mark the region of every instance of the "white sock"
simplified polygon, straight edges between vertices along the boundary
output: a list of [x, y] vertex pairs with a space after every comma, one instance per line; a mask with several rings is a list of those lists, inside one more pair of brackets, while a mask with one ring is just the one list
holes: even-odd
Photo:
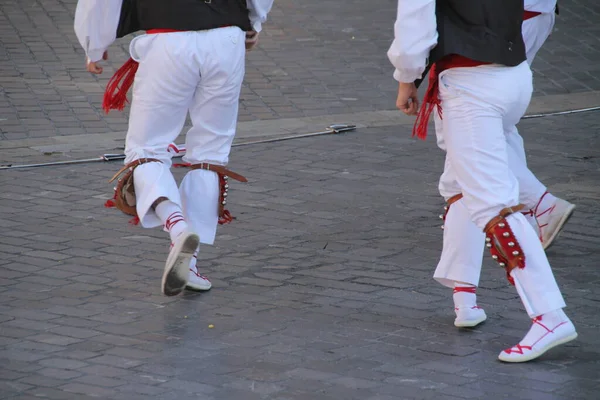
[[558, 309], [534, 318], [534, 322], [529, 331], [520, 343], [523, 345], [531, 345], [538, 341], [543, 336], [547, 334], [548, 330], [553, 330], [562, 323], [570, 321], [562, 309]]
[[199, 250], [199, 248], [197, 248], [190, 262], [190, 266], [189, 267], [191, 271], [197, 272], [197, 265], [196, 267], [197, 261], [197, 257]]
[[155, 211], [160, 220], [163, 222], [165, 228], [169, 233], [171, 238], [171, 242], [174, 243], [180, 234], [187, 229], [188, 226], [184, 218], [181, 208], [176, 204], [168, 200], [165, 200], [157, 205]]
[[454, 286], [454, 290], [453, 297], [455, 308], [471, 308], [476, 306], [476, 291], [477, 287], [473, 285], [455, 282]]
[[534, 210], [536, 219], [544, 215], [549, 212], [550, 209], [555, 205], [557, 198], [551, 194], [547, 192], [545, 192], [540, 199]]
[[526, 219], [536, 232], [538, 232], [538, 228], [539, 229], [537, 220], [534, 215], [534, 211], [532, 210], [531, 210], [527, 212], [522, 212]]

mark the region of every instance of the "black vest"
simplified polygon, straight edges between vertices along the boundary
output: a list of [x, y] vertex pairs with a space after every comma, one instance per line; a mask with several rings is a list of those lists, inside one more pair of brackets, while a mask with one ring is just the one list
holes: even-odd
[[169, 29], [185, 31], [196, 31], [213, 29], [225, 26], [237, 26], [246, 31], [252, 30], [246, 0], [123, 0], [117, 34], [119, 38], [131, 33], [141, 30], [160, 29]]
[[516, 66], [526, 60], [525, 47], [522, 36], [521, 28], [524, 13], [523, 0], [437, 0], [436, 5], [437, 28], [439, 36], [437, 46], [430, 52], [430, 63], [436, 62], [447, 55], [458, 54], [477, 61], [500, 64], [508, 66]]

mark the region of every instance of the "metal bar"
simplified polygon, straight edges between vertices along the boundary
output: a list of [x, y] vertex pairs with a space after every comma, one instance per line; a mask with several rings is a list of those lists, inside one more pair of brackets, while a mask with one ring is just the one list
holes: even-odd
[[[106, 162], [125, 159], [125, 154], [106, 154], [93, 158], [85, 159], [56, 161], [43, 163], [14, 165], [13, 164], [1, 165], [0, 170], [14, 169], [31, 168], [49, 166], [69, 165], [96, 162]], [[286, 136], [277, 138], [259, 140], [248, 142], [233, 144], [232, 147], [236, 147], [264, 143], [274, 142], [298, 138], [309, 137], [327, 134], [335, 134], [343, 132], [355, 130], [357, 126], [348, 124], [335, 124], [329, 126], [326, 130], [319, 132]], [[181, 157], [185, 155], [185, 147], [182, 145], [170, 145], [169, 148], [174, 153], [173, 158]]]
[[0, 170], [9, 169], [31, 168], [36, 167], [50, 166], [67, 165], [85, 163], [102, 161], [106, 161], [103, 156], [94, 158], [74, 160], [68, 160], [51, 162], [43, 163], [32, 164], [18, 165], [8, 164], [0, 166]]
[[234, 147], [245, 146], [250, 145], [276, 142], [294, 139], [310, 137], [318, 136], [328, 134], [335, 134], [355, 130], [357, 125], [336, 124], [328, 127], [327, 130], [319, 132], [303, 134], [299, 134], [287, 136], [268, 139], [259, 140], [234, 144], [231, 146]]
[[594, 107], [579, 109], [570, 110], [545, 113], [526, 115], [521, 119], [525, 119], [540, 118], [542, 117], [553, 116], [566, 115], [580, 113], [585, 112], [596, 111], [600, 110], [600, 106], [595, 106], [597, 107]]

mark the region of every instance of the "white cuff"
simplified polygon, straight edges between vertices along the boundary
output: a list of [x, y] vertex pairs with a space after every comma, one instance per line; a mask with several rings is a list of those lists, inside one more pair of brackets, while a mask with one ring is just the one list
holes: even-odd
[[412, 83], [416, 81], [417, 79], [421, 78], [422, 73], [419, 73], [415, 71], [403, 71], [396, 69], [393, 75], [394, 79], [398, 81], [398, 82], [407, 83]]
[[87, 59], [88, 57], [88, 62], [95, 62], [100, 61], [103, 57], [105, 50], [96, 50], [88, 52]]
[[253, 27], [253, 30], [258, 33], [259, 32], [262, 30], [262, 23], [259, 21], [255, 21], [257, 22], [252, 23]]

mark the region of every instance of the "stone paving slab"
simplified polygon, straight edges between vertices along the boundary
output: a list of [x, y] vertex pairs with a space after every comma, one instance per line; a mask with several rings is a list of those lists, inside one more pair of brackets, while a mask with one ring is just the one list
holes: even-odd
[[[395, 110], [387, 111], [370, 111], [347, 114], [255, 121], [239, 122], [234, 147], [242, 146], [263, 141], [278, 141], [293, 137], [327, 131], [328, 127], [335, 123], [344, 123], [350, 125], [355, 125], [357, 129], [375, 127], [398, 126], [412, 127], [415, 119]], [[108, 132], [101, 135], [89, 134], [0, 141], [0, 165], [18, 165], [23, 158], [27, 158], [30, 163], [58, 162], [86, 158], [97, 158], [102, 154], [123, 154], [126, 132]], [[554, 113], [573, 112], [589, 109], [600, 109], [600, 91], [588, 92], [564, 95], [551, 95], [533, 98], [529, 106], [525, 118], [540, 118]], [[174, 142], [179, 145], [185, 145], [185, 130]]]
[[[393, 35], [392, 28], [395, 15], [395, 2], [390, 0], [359, 1], [307, 0], [302, 1], [278, 0], [262, 35], [260, 47], [248, 56], [246, 77], [241, 97], [239, 121], [268, 120], [333, 115], [394, 109], [396, 87], [386, 53]], [[104, 76], [94, 77], [84, 71], [83, 53], [73, 33], [73, 15], [77, 0], [3, 0], [0, 5], [0, 124], [0, 138], [9, 140], [126, 131], [127, 113], [112, 112], [106, 116], [101, 110], [101, 97], [107, 81], [115, 70], [128, 58], [128, 39], [122, 39], [110, 48], [110, 57]], [[534, 66], [537, 96], [586, 92], [600, 90], [600, 26], [600, 3], [594, 0], [561, 0], [561, 13], [554, 33], [540, 53]]]
[[[249, 184], [232, 183], [231, 210], [238, 220], [220, 229], [215, 246], [201, 249], [201, 269], [215, 282], [212, 292], [167, 298], [159, 294], [159, 279], [169, 243], [164, 232], [128, 225], [126, 216], [102, 206], [112, 190], [107, 181], [120, 164], [93, 164], [0, 172], [0, 399], [133, 399], [272, 400], [521, 399], [596, 399], [600, 384], [600, 352], [598, 311], [600, 195], [600, 121], [598, 112], [523, 121], [521, 129], [527, 143], [530, 166], [554, 193], [576, 203], [578, 208], [563, 234], [548, 254], [580, 335], [579, 340], [555, 350], [533, 363], [509, 366], [496, 361], [497, 352], [520, 339], [530, 324], [514, 290], [504, 279], [504, 273], [486, 257], [479, 299], [490, 319], [475, 330], [457, 330], [452, 324], [451, 293], [431, 279], [440, 251], [442, 235], [437, 217], [443, 204], [435, 189], [443, 158], [431, 139], [425, 143], [412, 140], [407, 126], [367, 128], [351, 133], [236, 148], [230, 166], [248, 176]], [[174, 170], [179, 179], [184, 171]]]

